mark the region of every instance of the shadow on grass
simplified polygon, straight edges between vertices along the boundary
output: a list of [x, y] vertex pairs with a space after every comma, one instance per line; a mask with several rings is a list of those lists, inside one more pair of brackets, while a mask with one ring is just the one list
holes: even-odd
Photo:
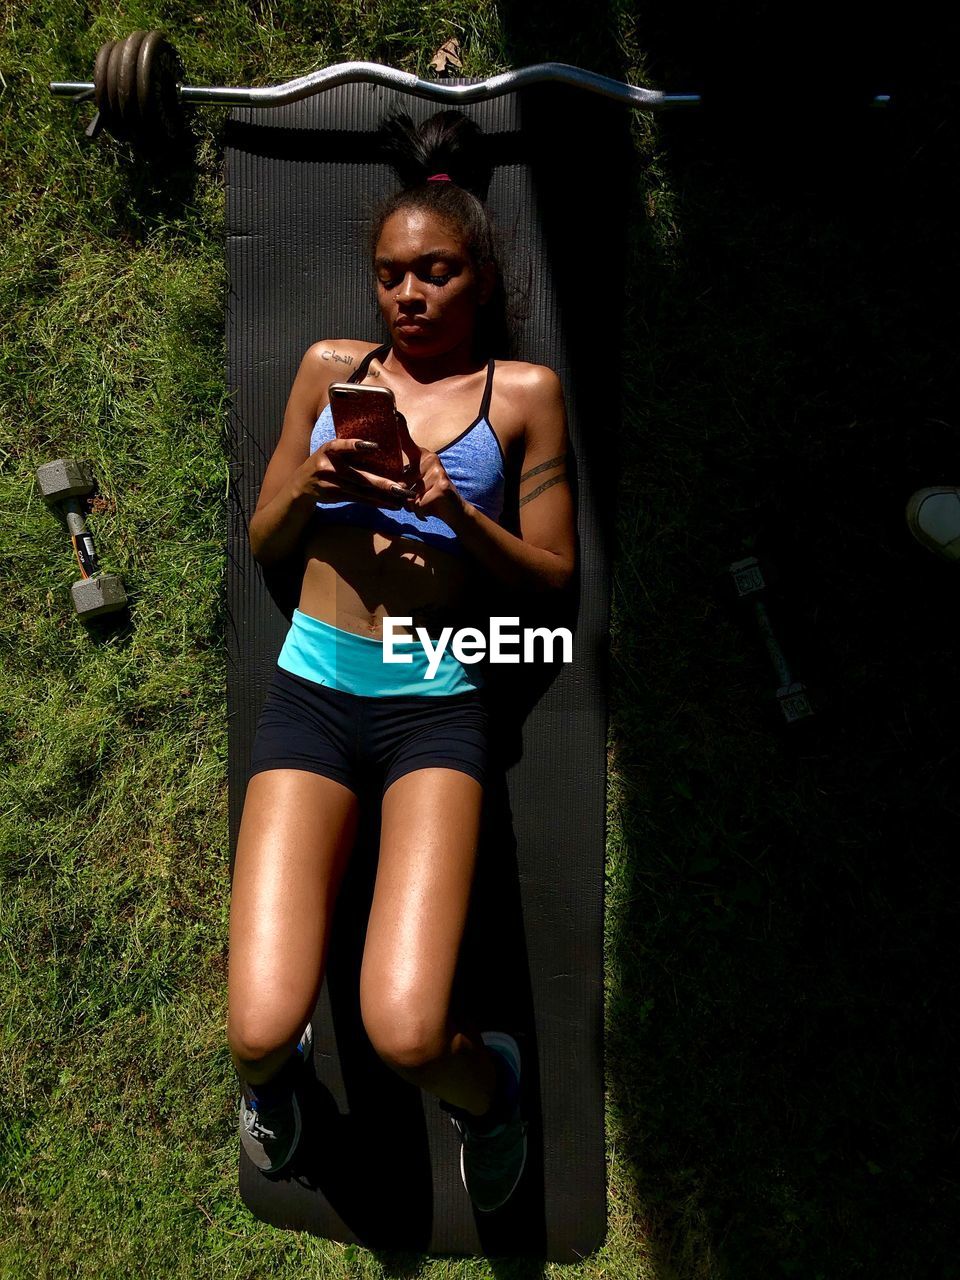
[[[960, 424], [952, 394], [958, 256], [949, 213], [956, 203], [956, 130], [943, 58], [869, 28], [865, 43], [825, 19], [781, 36], [756, 5], [750, 19], [648, 10], [636, 34], [654, 86], [710, 95], [701, 112], [657, 118], [657, 155], [637, 156], [637, 183], [649, 217], [637, 227], [624, 287], [636, 327], [625, 338], [627, 385], [614, 598], [613, 745], [607, 1080], [654, 1275], [687, 1277], [957, 1275], [955, 1117], [950, 1070], [957, 1050], [955, 804], [958, 584], [954, 569], [914, 544], [902, 518], [910, 491], [931, 483], [960, 483]], [[727, 565], [751, 553], [779, 571], [769, 604], [774, 626], [817, 711], [805, 726], [783, 727], [771, 695], [777, 684], [758, 633], [729, 601]], [[514, 65], [556, 57], [624, 77], [582, 30], [582, 10], [504, 10]], [[877, 111], [861, 105], [876, 91], [896, 94], [895, 106]], [[587, 180], [589, 160], [571, 156], [571, 181]], [[737, 87], [750, 82], [759, 94], [759, 109]], [[618, 269], [594, 253], [596, 270]]]

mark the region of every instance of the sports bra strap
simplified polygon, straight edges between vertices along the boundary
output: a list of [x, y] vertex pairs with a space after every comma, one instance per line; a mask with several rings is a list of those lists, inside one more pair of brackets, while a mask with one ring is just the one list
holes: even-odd
[[350, 383], [360, 382], [365, 375], [371, 362], [374, 358], [383, 359], [390, 350], [390, 344], [388, 343], [368, 352], [361, 362], [361, 363], [347, 381]]
[[493, 378], [495, 362], [494, 358], [490, 357], [488, 361], [488, 369], [487, 376], [483, 398], [480, 409], [479, 418], [489, 422], [489, 411], [491, 399]]
[[[391, 351], [391, 344], [387, 343], [367, 353], [361, 363], [347, 381], [351, 383], [360, 382], [366, 374], [370, 364], [374, 358], [382, 360]], [[491, 356], [487, 363], [487, 376], [478, 419], [488, 420], [489, 410], [491, 401], [495, 359]]]

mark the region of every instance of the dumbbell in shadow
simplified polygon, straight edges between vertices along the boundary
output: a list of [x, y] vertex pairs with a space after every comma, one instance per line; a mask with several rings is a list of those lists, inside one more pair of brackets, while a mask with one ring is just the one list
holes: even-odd
[[782, 650], [774, 634], [768, 612], [762, 597], [767, 586], [757, 558], [750, 557], [731, 564], [729, 569], [739, 600], [743, 601], [752, 612], [779, 682], [776, 699], [786, 723], [790, 724], [813, 716], [813, 711], [806, 686], [794, 679]]
[[123, 609], [128, 601], [120, 576], [100, 572], [92, 537], [86, 526], [81, 499], [93, 493], [95, 484], [91, 465], [70, 459], [61, 459], [38, 467], [36, 475], [41, 493], [47, 504], [61, 515], [67, 527], [82, 576], [70, 589], [77, 615], [84, 621]]

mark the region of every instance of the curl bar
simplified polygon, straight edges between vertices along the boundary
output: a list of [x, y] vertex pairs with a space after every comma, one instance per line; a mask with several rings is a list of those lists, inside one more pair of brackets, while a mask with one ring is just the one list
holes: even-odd
[[[471, 103], [491, 99], [532, 84], [558, 83], [589, 91], [640, 110], [656, 110], [699, 105], [700, 94], [672, 94], [631, 85], [569, 64], [548, 62], [504, 72], [472, 85], [447, 85], [425, 80], [396, 68], [368, 62], [338, 63], [273, 87], [199, 87], [180, 84], [183, 68], [178, 53], [160, 32], [136, 31], [124, 40], [106, 42], [97, 53], [93, 83], [52, 82], [49, 91], [76, 103], [95, 98], [98, 111], [86, 132], [92, 138], [103, 128], [146, 149], [177, 140], [184, 131], [183, 105], [188, 103], [261, 107], [284, 106], [345, 83], [370, 83], [392, 88], [429, 100], [448, 103]], [[884, 105], [890, 95], [875, 95], [872, 105]]]

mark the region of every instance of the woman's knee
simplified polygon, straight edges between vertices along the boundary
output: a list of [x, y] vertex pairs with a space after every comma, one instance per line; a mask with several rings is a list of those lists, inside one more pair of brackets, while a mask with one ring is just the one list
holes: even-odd
[[362, 1005], [361, 1011], [366, 1032], [373, 1047], [382, 1060], [391, 1067], [412, 1070], [424, 1068], [444, 1057], [449, 1050], [449, 1030], [446, 1019], [415, 1008], [378, 1001]]
[[227, 1038], [231, 1054], [237, 1063], [253, 1068], [268, 1064], [273, 1058], [286, 1055], [297, 1045], [309, 1017], [309, 1011], [305, 1013], [289, 1011], [285, 1013], [273, 1007], [260, 1009], [250, 1007], [240, 1010], [231, 1010], [228, 1017]]

